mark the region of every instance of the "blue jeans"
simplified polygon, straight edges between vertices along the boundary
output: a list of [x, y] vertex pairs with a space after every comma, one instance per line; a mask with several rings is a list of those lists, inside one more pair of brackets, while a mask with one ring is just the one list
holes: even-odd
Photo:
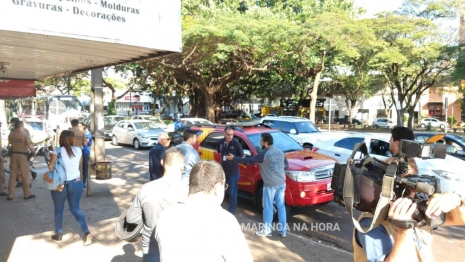
[[68, 200], [69, 208], [72, 214], [75, 218], [79, 225], [82, 232], [84, 233], [89, 232], [85, 217], [80, 207], [80, 201], [83, 191], [83, 186], [82, 181], [71, 180], [67, 182], [67, 184], [61, 192], [57, 191], [51, 191], [51, 195], [54, 203], [54, 211], [55, 233], [63, 233], [63, 215], [64, 211], [65, 201]]
[[153, 254], [149, 253], [145, 254], [144, 252], [143, 257], [143, 262], [160, 262], [160, 254]]
[[281, 185], [273, 187], [269, 187], [263, 186], [263, 203], [264, 207], [263, 211], [264, 227], [267, 233], [272, 231], [271, 224], [273, 220], [273, 203], [277, 205], [278, 219], [279, 223], [276, 228], [279, 230], [279, 233], [286, 233], [287, 230], [286, 225], [287, 220], [286, 216], [285, 201], [284, 197], [285, 193], [286, 184]]
[[238, 184], [239, 174], [236, 174], [232, 175], [226, 175], [226, 183], [230, 186], [228, 187], [229, 201], [229, 206], [228, 210], [231, 214], [235, 215], [237, 204], [238, 188]]
[[87, 180], [88, 176], [88, 164], [90, 160], [90, 155], [87, 155], [83, 154], [83, 164], [82, 168], [83, 174], [83, 185], [86, 185]]

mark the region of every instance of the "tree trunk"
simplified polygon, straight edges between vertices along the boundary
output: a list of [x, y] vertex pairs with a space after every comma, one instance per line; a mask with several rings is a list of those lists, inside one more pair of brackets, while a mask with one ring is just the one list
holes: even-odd
[[206, 115], [206, 119], [207, 119], [212, 122], [216, 121], [215, 120], [215, 114], [214, 110], [215, 106], [214, 95], [208, 92], [204, 92], [205, 105]]
[[413, 129], [413, 122], [415, 106], [411, 106], [409, 107], [408, 108], [408, 121], [407, 119], [408, 123], [408, 128]]
[[316, 105], [318, 88], [321, 72], [318, 72], [315, 76], [314, 78], [313, 87], [312, 91], [310, 95], [310, 114], [309, 118], [314, 124], [315, 122], [315, 109]]

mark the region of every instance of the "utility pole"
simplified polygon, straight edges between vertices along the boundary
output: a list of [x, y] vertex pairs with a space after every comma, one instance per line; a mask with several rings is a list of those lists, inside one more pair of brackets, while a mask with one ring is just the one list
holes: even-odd
[[90, 107], [91, 111], [91, 131], [95, 139], [95, 140], [92, 146], [91, 158], [93, 158], [93, 162], [101, 162], [105, 161], [105, 148], [104, 131], [103, 108], [103, 83], [102, 68], [100, 68], [91, 70], [91, 103]]

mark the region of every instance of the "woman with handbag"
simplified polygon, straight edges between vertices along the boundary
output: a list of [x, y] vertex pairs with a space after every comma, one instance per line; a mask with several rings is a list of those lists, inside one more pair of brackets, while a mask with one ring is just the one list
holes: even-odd
[[73, 146], [74, 142], [74, 132], [67, 130], [61, 132], [59, 143], [61, 146], [51, 153], [49, 168], [50, 172], [53, 172], [56, 163], [59, 161], [64, 164], [65, 176], [63, 186], [51, 191], [52, 198], [54, 203], [54, 213], [55, 233], [51, 238], [58, 242], [62, 240], [63, 221], [63, 217], [65, 201], [68, 200], [69, 209], [79, 225], [84, 235], [84, 246], [88, 245], [92, 243], [92, 236], [89, 231], [84, 214], [80, 208], [80, 201], [83, 191], [83, 183], [82, 183], [79, 169], [80, 161], [82, 154], [81, 148]]

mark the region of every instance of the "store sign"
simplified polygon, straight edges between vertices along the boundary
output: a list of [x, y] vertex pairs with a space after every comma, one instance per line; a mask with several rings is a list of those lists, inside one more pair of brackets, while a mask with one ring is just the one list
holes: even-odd
[[136, 102], [140, 101], [140, 96], [124, 96], [124, 100], [127, 101], [132, 101]]
[[0, 99], [12, 99], [28, 97], [35, 97], [36, 95], [36, 91], [34, 81], [26, 80], [0, 80]]
[[43, 0], [37, 1], [15, 0], [0, 0], [0, 15], [1, 19], [0, 30], [64, 37], [68, 38], [119, 44], [133, 46], [177, 52], [181, 51], [182, 42], [181, 35], [181, 0], [99, 0], [95, 1], [87, 0]]

